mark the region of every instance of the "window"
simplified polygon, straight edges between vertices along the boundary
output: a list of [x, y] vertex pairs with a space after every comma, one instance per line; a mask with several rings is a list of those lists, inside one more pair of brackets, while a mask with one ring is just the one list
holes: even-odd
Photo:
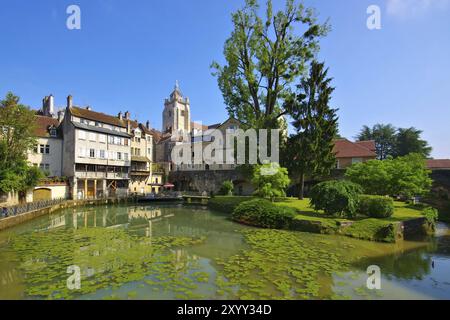
[[80, 139], [84, 139], [82, 140], [86, 139], [86, 132], [81, 130], [78, 130], [78, 138]]
[[127, 146], [129, 145], [129, 139], [125, 138], [124, 141], [124, 145]]
[[55, 128], [51, 128], [50, 131], [50, 136], [52, 137], [56, 137], [57, 133], [57, 130]]
[[150, 157], [151, 157], [152, 153], [152, 149], [150, 148], [148, 148], [147, 152]]
[[101, 159], [105, 159], [105, 150], [100, 150], [100, 157]]
[[99, 134], [98, 138], [99, 136], [99, 142], [102, 143], [106, 143], [106, 136], [102, 134]]
[[95, 124], [96, 127], [99, 127], [100, 125], [100, 123], [96, 121]]
[[183, 110], [181, 110], [181, 116], [185, 116], [185, 111]]
[[49, 154], [50, 152], [50, 147], [51, 146], [42, 144], [39, 146], [39, 150], [41, 154]]
[[90, 158], [95, 158], [95, 149], [90, 149], [90, 153], [89, 154]]
[[129, 160], [129, 154], [128, 153], [124, 153], [124, 160], [127, 161]]
[[92, 141], [96, 141], [96, 134], [92, 132], [90, 132], [89, 135], [89, 140]]
[[34, 150], [33, 149], [34, 153], [38, 153], [39, 151], [39, 145], [35, 145]]
[[122, 160], [122, 153], [121, 152], [117, 152], [117, 160]]
[[135, 154], [136, 156], [140, 156], [141, 155], [140, 151], [142, 151], [138, 148], [135, 149]]
[[338, 159], [336, 162], [336, 169], [340, 169], [340, 162]]

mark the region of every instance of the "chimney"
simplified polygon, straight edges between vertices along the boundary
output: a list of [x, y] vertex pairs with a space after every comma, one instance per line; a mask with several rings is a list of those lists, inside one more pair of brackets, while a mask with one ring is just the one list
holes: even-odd
[[72, 95], [69, 95], [67, 98], [67, 108], [72, 108], [73, 104], [73, 99]]
[[147, 127], [145, 128], [150, 129], [150, 123], [147, 119], [146, 126]]
[[50, 116], [54, 115], [54, 96], [51, 94], [48, 98], [48, 112]]
[[119, 112], [118, 114], [118, 118], [121, 120], [123, 120], [123, 117], [122, 112]]
[[64, 112], [63, 110], [59, 110], [57, 114], [58, 116], [58, 121], [60, 124], [63, 120], [64, 116]]
[[130, 119], [130, 113], [131, 112], [127, 111], [125, 113], [125, 119], [128, 119], [126, 120]]

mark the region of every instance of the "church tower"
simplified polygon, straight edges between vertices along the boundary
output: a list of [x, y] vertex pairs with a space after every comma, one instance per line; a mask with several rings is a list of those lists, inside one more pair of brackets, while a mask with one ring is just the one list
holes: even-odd
[[184, 134], [190, 133], [191, 129], [190, 112], [190, 103], [188, 97], [184, 97], [179, 87], [178, 81], [176, 81], [175, 87], [169, 98], [165, 100], [163, 115], [163, 125], [162, 132], [169, 132], [173, 134], [177, 133], [181, 134], [186, 133]]

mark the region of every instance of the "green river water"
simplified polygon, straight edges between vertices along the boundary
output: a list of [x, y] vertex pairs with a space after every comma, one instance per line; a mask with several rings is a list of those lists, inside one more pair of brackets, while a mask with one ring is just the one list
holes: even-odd
[[[357, 240], [344, 237], [251, 228], [234, 223], [225, 215], [199, 207], [186, 207], [176, 204], [134, 206], [106, 206], [69, 209], [37, 219], [0, 233], [0, 299], [450, 299], [450, 232], [446, 225], [440, 224], [435, 238], [401, 242], [397, 244], [384, 244]], [[370, 290], [366, 288], [367, 268], [370, 264], [379, 266], [382, 274], [380, 290]], [[72, 274], [67, 269], [76, 265], [81, 272], [80, 289], [74, 289], [67, 285]]]

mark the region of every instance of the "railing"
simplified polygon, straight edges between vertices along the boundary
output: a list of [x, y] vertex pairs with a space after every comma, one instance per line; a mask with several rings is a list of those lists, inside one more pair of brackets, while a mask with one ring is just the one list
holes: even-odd
[[47, 200], [46, 200], [35, 202], [19, 205], [14, 206], [1, 208], [0, 213], [0, 219], [7, 218], [5, 217], [15, 216], [29, 212], [49, 207], [59, 204], [65, 201], [67, 201], [63, 198], [59, 198], [61, 199]]

